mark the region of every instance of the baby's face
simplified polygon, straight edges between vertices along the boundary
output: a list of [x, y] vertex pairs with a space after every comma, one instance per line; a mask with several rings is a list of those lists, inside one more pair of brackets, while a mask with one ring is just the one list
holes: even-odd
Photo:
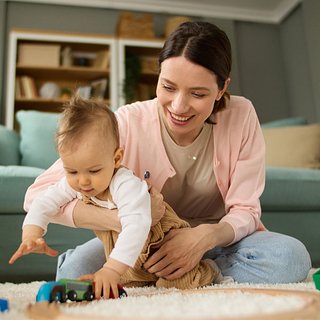
[[113, 143], [108, 143], [106, 139], [102, 139], [100, 135], [93, 131], [96, 130], [91, 130], [86, 134], [82, 135], [75, 146], [68, 150], [62, 149], [59, 153], [64, 166], [68, 183], [73, 189], [88, 197], [97, 197], [100, 199], [106, 199], [107, 191], [114, 173], [117, 163], [116, 152], [115, 152]]

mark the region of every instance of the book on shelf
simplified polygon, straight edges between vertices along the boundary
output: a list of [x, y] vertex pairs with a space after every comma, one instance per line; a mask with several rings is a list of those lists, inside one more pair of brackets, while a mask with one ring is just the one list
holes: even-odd
[[37, 97], [38, 97], [38, 93], [34, 78], [27, 76], [16, 77], [15, 98], [22, 98], [33, 99]]
[[85, 85], [79, 86], [77, 89], [77, 91], [82, 98], [86, 99], [95, 98], [93, 99], [103, 100], [105, 97], [108, 82], [106, 78], [102, 78], [91, 82]]
[[23, 97], [24, 95], [23, 89], [21, 83], [21, 82], [19, 77], [16, 77], [15, 82], [15, 98], [18, 99]]
[[98, 51], [92, 65], [93, 68], [107, 69], [109, 65], [110, 54], [109, 50], [100, 50], [102, 51]]

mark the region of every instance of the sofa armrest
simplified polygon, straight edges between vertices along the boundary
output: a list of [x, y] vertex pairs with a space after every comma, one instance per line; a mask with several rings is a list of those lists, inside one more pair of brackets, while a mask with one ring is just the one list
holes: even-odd
[[20, 165], [19, 137], [18, 134], [14, 131], [7, 128], [2, 125], [0, 125], [0, 165]]

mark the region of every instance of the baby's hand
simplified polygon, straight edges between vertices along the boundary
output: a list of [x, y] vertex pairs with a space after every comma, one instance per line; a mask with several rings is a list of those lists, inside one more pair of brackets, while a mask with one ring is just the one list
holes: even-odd
[[101, 298], [101, 293], [103, 293], [104, 300], [105, 299], [109, 299], [110, 294], [110, 290], [112, 290], [114, 298], [119, 298], [118, 285], [120, 281], [120, 275], [116, 270], [106, 267], [102, 267], [101, 269], [94, 274], [90, 274], [84, 275], [79, 278], [81, 280], [89, 280], [94, 281], [95, 285], [95, 296], [96, 300]]
[[29, 253], [34, 253], [45, 254], [49, 256], [57, 256], [59, 252], [55, 250], [48, 246], [43, 238], [38, 238], [36, 239], [27, 239], [23, 240], [19, 247], [9, 260], [9, 264], [13, 264], [17, 259], [24, 255], [31, 254]]

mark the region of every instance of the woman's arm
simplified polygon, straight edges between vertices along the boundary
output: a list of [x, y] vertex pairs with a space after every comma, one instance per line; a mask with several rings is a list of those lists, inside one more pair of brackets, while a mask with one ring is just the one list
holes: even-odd
[[[73, 215], [73, 220], [76, 227], [89, 229], [94, 230], [113, 230], [117, 232], [121, 232], [121, 226], [120, 221], [118, 217], [118, 212], [116, 208], [111, 210], [103, 208], [88, 204], [84, 204], [82, 201], [78, 201], [74, 206]], [[149, 191], [151, 198], [152, 226], [159, 222], [165, 211], [165, 206], [163, 201], [163, 197], [154, 187], [150, 187]]]
[[121, 232], [121, 225], [118, 216], [118, 209], [108, 209], [100, 207], [94, 205], [86, 204], [82, 201], [77, 201], [74, 207], [73, 214], [73, 218], [75, 226], [79, 228], [83, 228], [93, 230], [113, 230], [117, 232]]

